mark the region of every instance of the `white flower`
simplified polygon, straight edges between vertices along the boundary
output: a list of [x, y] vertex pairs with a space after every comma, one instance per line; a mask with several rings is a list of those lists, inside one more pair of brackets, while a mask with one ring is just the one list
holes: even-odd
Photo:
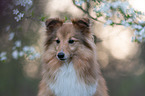
[[130, 26], [130, 24], [124, 20], [122, 20], [121, 23], [123, 25], [126, 27]]
[[7, 57], [2, 57], [1, 60], [2, 61], [7, 59]]
[[30, 5], [32, 5], [33, 1], [32, 3], [32, 0], [28, 0], [27, 4], [28, 3]]
[[75, 4], [81, 6], [83, 6], [81, 5], [85, 2], [83, 1], [75, 1]]
[[143, 35], [142, 33], [142, 36], [145, 40], [145, 31]]
[[139, 24], [145, 24], [145, 21], [139, 20], [141, 21], [138, 21]]
[[139, 33], [139, 35], [143, 36], [144, 34], [145, 36], [145, 26]]
[[36, 53], [34, 54], [35, 58], [39, 58], [40, 56], [40, 54], [38, 53]]
[[13, 32], [9, 34], [9, 39], [7, 40], [12, 40], [14, 38], [15, 32], [14, 34]]
[[18, 59], [18, 51], [16, 50], [12, 52], [12, 56], [14, 59]]
[[136, 29], [134, 32], [135, 37], [136, 36], [140, 35], [139, 34], [139, 33]]
[[29, 49], [31, 53], [32, 52], [33, 54], [33, 52], [37, 52], [36, 51], [34, 47], [30, 47]]
[[28, 5], [32, 5], [33, 1], [32, 3], [32, 0], [19, 0], [15, 2], [16, 5], [20, 5], [24, 7]]
[[105, 16], [112, 17], [113, 16], [111, 12], [109, 12], [105, 14], [107, 15]]
[[142, 29], [142, 26], [140, 25], [135, 24], [131, 26], [133, 27], [131, 28], [136, 29]]
[[23, 49], [24, 52], [26, 52], [30, 49], [29, 46], [24, 46]]
[[14, 9], [13, 12], [13, 14], [17, 15], [19, 12], [19, 10], [18, 9]]
[[108, 25], [112, 24], [113, 23], [112, 20], [107, 20], [105, 24]]
[[20, 50], [19, 55], [21, 58], [24, 54], [24, 52], [22, 51], [21, 52]]
[[10, 25], [9, 25], [6, 27], [6, 31], [8, 31], [10, 29]]
[[16, 47], [21, 47], [21, 41], [16, 41], [15, 44]]
[[24, 13], [20, 13], [15, 17], [14, 18], [17, 22], [21, 20], [21, 19], [24, 15]]
[[112, 8], [116, 9], [117, 8], [120, 6], [121, 2], [122, 1], [115, 1], [117, 2], [112, 2], [111, 4]]
[[41, 22], [41, 26], [44, 27], [45, 27], [45, 22]]
[[25, 46], [23, 49], [23, 50], [26, 54], [27, 56], [30, 60], [34, 60], [35, 58], [39, 58], [40, 56], [40, 54], [36, 52], [35, 48], [31, 46]]
[[8, 53], [4, 52], [1, 52], [0, 57], [2, 57], [6, 55]]
[[126, 14], [127, 12], [126, 11], [129, 6], [129, 4], [126, 0], [126, 2], [122, 2], [120, 5], [121, 10]]
[[131, 8], [127, 10], [128, 15], [129, 14], [136, 15], [133, 8]]
[[127, 21], [123, 20], [121, 22], [122, 25], [126, 24], [126, 22]]
[[100, 11], [103, 12], [107, 13], [110, 9], [111, 7], [110, 3], [105, 2], [105, 3], [102, 4], [100, 8]]
[[17, 22], [21, 20], [20, 19], [19, 17], [14, 17], [14, 18]]
[[23, 46], [23, 51], [25, 52], [29, 52], [28, 51], [32, 53], [36, 52], [35, 48], [33, 47], [25, 46], [24, 48]]
[[32, 54], [30, 57], [29, 55], [29, 60], [34, 60], [35, 58]]
[[132, 37], [131, 41], [134, 42], [136, 39], [136, 37]]
[[133, 42], [133, 38], [135, 42], [136, 39], [138, 42], [142, 42], [145, 41], [145, 27], [139, 31], [135, 30], [134, 34], [135, 36], [135, 40], [133, 37], [132, 40]]
[[133, 22], [133, 19], [129, 18], [127, 21], [129, 22]]
[[4, 52], [1, 52], [0, 55], [0, 61], [3, 61], [7, 59], [6, 54], [8, 53]]
[[40, 54], [38, 53], [34, 53], [28, 57], [30, 58], [28, 59], [33, 60], [40, 57]]
[[27, 5], [24, 3], [19, 4], [24, 7]]
[[19, 13], [18, 17], [21, 18], [24, 16], [24, 13]]
[[140, 36], [141, 37], [137, 37], [137, 40], [140, 42], [142, 42], [143, 38]]

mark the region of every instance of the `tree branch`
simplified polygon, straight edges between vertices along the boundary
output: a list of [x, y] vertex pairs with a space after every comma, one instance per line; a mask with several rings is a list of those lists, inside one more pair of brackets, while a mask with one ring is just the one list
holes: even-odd
[[[72, 0], [72, 1], [75, 6], [86, 14], [88, 15], [88, 17], [92, 19], [101, 23], [106, 23], [102, 21], [97, 19], [98, 18], [94, 18], [94, 17], [90, 15], [89, 10], [85, 10], [80, 6], [75, 3], [75, 0]], [[121, 25], [123, 24], [113, 22], [113, 24], [117, 25]], [[91, 7], [89, 6], [91, 5], [87, 3], [90, 3], [86, 1], [87, 5], [87, 7]], [[87, 9], [88, 9], [89, 8], [87, 8]]]

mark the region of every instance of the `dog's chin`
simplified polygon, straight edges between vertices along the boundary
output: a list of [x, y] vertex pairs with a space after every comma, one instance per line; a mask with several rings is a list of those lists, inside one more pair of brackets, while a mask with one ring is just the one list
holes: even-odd
[[69, 62], [73, 59], [70, 57], [58, 58], [58, 56], [56, 56], [57, 59], [62, 62]]

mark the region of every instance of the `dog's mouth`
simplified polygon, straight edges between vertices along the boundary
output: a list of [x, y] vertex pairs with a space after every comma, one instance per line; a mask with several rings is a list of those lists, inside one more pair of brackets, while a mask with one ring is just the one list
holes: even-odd
[[56, 57], [57, 59], [61, 61], [64, 61], [68, 59], [66, 58], [59, 58], [57, 55]]
[[64, 61], [67, 59], [63, 58], [61, 59], [58, 60]]

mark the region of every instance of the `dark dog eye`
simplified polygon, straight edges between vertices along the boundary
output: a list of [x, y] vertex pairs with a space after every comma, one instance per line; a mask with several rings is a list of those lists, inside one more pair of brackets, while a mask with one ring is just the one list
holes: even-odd
[[56, 43], [59, 44], [60, 42], [60, 40], [56, 40]]
[[74, 40], [69, 40], [68, 43], [72, 44], [73, 42], [74, 44]]

